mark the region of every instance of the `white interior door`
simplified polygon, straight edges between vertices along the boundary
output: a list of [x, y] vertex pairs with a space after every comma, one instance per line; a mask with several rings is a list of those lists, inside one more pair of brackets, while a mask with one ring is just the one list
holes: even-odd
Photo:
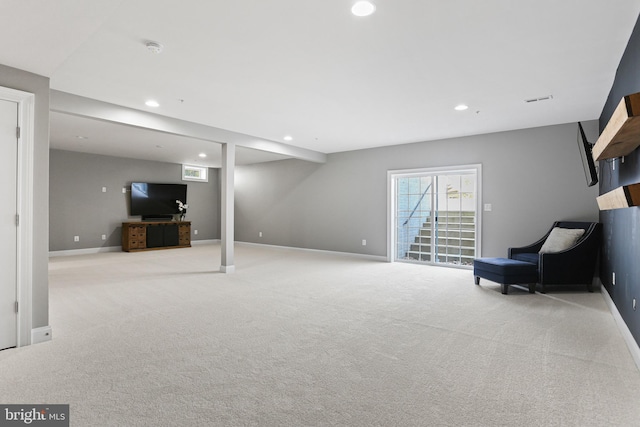
[[5, 208], [0, 210], [0, 350], [17, 346], [17, 328], [18, 316], [15, 306], [17, 299], [17, 225], [16, 221], [17, 207], [17, 171], [18, 153], [16, 129], [18, 124], [18, 102], [0, 100], [0, 200]]

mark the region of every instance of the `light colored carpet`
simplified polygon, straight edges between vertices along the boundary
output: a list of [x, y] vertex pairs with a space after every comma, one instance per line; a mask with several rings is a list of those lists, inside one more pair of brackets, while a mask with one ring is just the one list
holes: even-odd
[[350, 256], [244, 245], [236, 245], [236, 274], [219, 274], [219, 245], [140, 253], [112, 253], [52, 258], [50, 262], [50, 312], [54, 341], [0, 352], [0, 403], [70, 403], [72, 426], [631, 426], [640, 424], [640, 375], [601, 295], [581, 290], [532, 295], [514, 288], [508, 296], [501, 295], [499, 285], [485, 281], [475, 287], [471, 271], [400, 263], [385, 263]]

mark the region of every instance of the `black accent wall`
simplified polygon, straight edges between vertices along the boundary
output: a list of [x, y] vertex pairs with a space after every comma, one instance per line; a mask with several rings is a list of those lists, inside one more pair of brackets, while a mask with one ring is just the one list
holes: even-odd
[[[640, 207], [600, 211], [600, 220], [603, 224], [603, 234], [604, 240], [602, 252], [600, 278], [630, 330], [636, 341], [640, 344]], [[618, 68], [612, 88], [599, 120], [600, 133], [603, 130], [622, 97], [634, 93], [640, 92], [640, 20], [639, 18]], [[640, 148], [623, 158], [605, 160], [599, 162], [600, 172], [600, 195], [622, 185], [640, 182]], [[637, 309], [633, 311], [632, 304], [634, 297], [637, 302]], [[615, 272], [615, 286], [613, 282], [613, 272]]]

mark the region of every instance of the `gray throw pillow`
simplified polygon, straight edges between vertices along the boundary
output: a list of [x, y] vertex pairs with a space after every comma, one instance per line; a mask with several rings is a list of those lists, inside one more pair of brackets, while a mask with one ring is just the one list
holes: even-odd
[[562, 251], [567, 249], [574, 245], [577, 241], [584, 233], [584, 229], [567, 229], [558, 227], [554, 227], [538, 253], [553, 253]]

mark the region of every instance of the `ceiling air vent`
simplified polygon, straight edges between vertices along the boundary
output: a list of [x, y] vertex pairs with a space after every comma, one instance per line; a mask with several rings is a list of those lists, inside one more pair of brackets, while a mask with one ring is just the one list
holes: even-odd
[[548, 96], [536, 98], [528, 99], [525, 100], [526, 103], [530, 103], [535, 102], [549, 100], [553, 99], [553, 97], [552, 95], [548, 95]]

